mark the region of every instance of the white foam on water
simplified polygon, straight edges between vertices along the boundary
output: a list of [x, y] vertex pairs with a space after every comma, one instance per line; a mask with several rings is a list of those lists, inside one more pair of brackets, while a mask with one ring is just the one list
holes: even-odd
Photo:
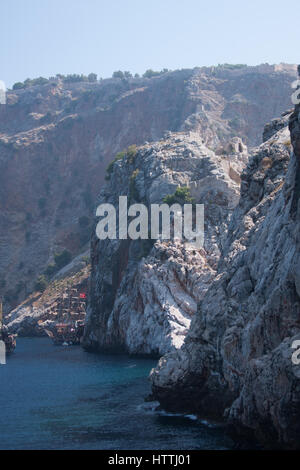
[[194, 421], [197, 421], [198, 419], [198, 417], [196, 415], [192, 414], [188, 415], [184, 415], [184, 417]]
[[152, 402], [145, 402], [139, 405], [138, 405], [137, 409], [144, 412], [148, 414], [152, 414], [157, 413], [157, 409], [159, 406], [160, 405], [158, 401], [154, 401]]

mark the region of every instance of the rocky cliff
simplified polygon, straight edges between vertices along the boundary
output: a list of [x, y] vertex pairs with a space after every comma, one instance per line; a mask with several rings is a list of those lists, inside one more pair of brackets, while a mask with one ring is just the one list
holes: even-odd
[[267, 127], [265, 134], [266, 140], [250, 159], [242, 178], [240, 202], [234, 212], [217, 273], [204, 298], [200, 301], [185, 342], [181, 350], [163, 357], [151, 375], [154, 395], [166, 409], [192, 411], [202, 416], [224, 419], [242, 434], [255, 436], [267, 447], [299, 448], [300, 424], [300, 367], [292, 362], [292, 341], [300, 339], [300, 291], [299, 287], [300, 265], [300, 207], [299, 203], [300, 187], [300, 109], [298, 105], [289, 120], [291, 136], [286, 126], [287, 116], [281, 122]]
[[57, 78], [45, 84], [8, 92], [6, 105], [0, 105], [0, 295], [5, 295], [5, 307], [7, 311], [24, 299], [34, 288], [35, 280], [53, 260], [55, 253], [67, 250], [74, 256], [82, 251], [90, 235], [95, 200], [104, 179], [105, 169], [116, 153], [129, 145], [160, 139], [165, 130], [178, 131], [196, 131], [200, 133], [206, 145], [216, 148], [234, 136], [240, 137], [250, 146], [259, 143], [263, 123], [276, 116], [288, 107], [290, 83], [294, 78], [294, 67], [264, 65], [256, 67], [215, 67], [171, 72], [149, 79], [111, 79], [98, 82], [69, 83]]
[[92, 243], [91, 256], [92, 264], [90, 302], [85, 334], [84, 347], [95, 350], [125, 350], [132, 354], [146, 354], [161, 355], [171, 350], [181, 347], [192, 318], [196, 312], [197, 304], [203, 297], [214, 276], [227, 227], [228, 219], [239, 198], [239, 175], [247, 160], [247, 149], [239, 138], [232, 139], [227, 147], [232, 153], [226, 153], [226, 148], [219, 149], [220, 156], [206, 147], [198, 133], [168, 133], [162, 141], [145, 145], [114, 163], [109, 181], [100, 194], [99, 203], [110, 203], [118, 207], [119, 196], [128, 196], [128, 204], [142, 202], [150, 209], [151, 204], [162, 203], [165, 197], [175, 195], [178, 187], [189, 187], [194, 202], [206, 204], [205, 230], [208, 235], [203, 248], [199, 250], [182, 241], [144, 240], [99, 240], [95, 233]]

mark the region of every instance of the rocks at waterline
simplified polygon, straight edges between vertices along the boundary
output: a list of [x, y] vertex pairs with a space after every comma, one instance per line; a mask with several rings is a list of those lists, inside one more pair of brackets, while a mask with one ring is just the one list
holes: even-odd
[[[299, 159], [300, 137], [299, 105], [290, 119], [291, 138], [286, 126], [273, 134], [250, 159], [247, 168], [242, 175], [241, 198], [233, 216], [216, 277], [199, 305], [184, 345], [180, 350], [163, 357], [151, 375], [154, 396], [166, 409], [191, 411], [207, 416], [225, 420], [241, 433], [257, 437], [266, 447], [300, 448], [300, 366], [292, 363], [293, 341], [300, 338], [299, 264], [300, 256]], [[291, 153], [291, 141], [295, 151]]]

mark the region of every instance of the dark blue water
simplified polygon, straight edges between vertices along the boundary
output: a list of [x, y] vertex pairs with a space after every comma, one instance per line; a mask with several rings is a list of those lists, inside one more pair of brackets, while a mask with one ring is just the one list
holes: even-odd
[[156, 361], [145, 359], [136, 359], [120, 356], [95, 355], [84, 352], [80, 347], [54, 347], [49, 339], [27, 339], [19, 338], [15, 353], [9, 357], [6, 365], [0, 365], [0, 449], [112, 449], [116, 450], [135, 449], [211, 449], [230, 448], [232, 443], [221, 428], [211, 426], [189, 417], [159, 414], [153, 411], [150, 404], [144, 403], [144, 398], [150, 391], [147, 376]]

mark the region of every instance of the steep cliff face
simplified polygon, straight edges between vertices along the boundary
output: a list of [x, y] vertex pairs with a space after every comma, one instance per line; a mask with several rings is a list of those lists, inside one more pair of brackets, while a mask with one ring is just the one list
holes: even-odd
[[237, 203], [239, 195], [239, 175], [247, 159], [247, 150], [239, 138], [233, 139], [229, 147], [233, 153], [217, 155], [206, 147], [198, 133], [168, 133], [162, 141], [139, 148], [135, 155], [128, 155], [114, 164], [110, 180], [101, 193], [99, 203], [110, 203], [118, 207], [119, 196], [128, 195], [129, 203], [142, 202], [150, 209], [151, 204], [162, 203], [165, 196], [174, 194], [178, 187], [189, 187], [191, 195], [198, 204], [206, 201], [205, 231], [209, 234], [203, 248], [198, 250], [181, 241], [157, 241], [153, 247], [154, 240], [100, 240], [94, 235], [91, 253], [92, 264], [91, 285], [91, 299], [86, 328], [84, 346], [90, 349], [122, 349], [134, 354], [162, 354], [181, 346], [197, 307], [197, 303], [204, 295], [214, 275], [222, 246], [221, 232], [225, 235], [229, 215]]
[[299, 287], [300, 247], [300, 208], [299, 204], [300, 170], [299, 106], [290, 118], [291, 138], [294, 150], [291, 154], [290, 135], [287, 127], [283, 127], [286, 122], [287, 116], [278, 128], [278, 122], [274, 124], [273, 133], [269, 125], [270, 137], [253, 156], [242, 176], [241, 199], [234, 213], [216, 276], [199, 306], [182, 349], [161, 359], [158, 366], [151, 374], [154, 396], [168, 409], [189, 409], [202, 415], [224, 418], [236, 428], [253, 434], [267, 446], [280, 446], [299, 449], [300, 424], [300, 367], [292, 363], [293, 341], [300, 339], [300, 295]]
[[[293, 67], [260, 66], [228, 69], [223, 67], [176, 71], [150, 79], [111, 79], [93, 83], [66, 83], [60, 80], [51, 81], [46, 85], [8, 92], [6, 105], [0, 105], [0, 292], [5, 296], [5, 309], [9, 310], [31, 292], [36, 278], [52, 260], [54, 252], [68, 249], [74, 256], [81, 251], [89, 237], [95, 198], [103, 181], [106, 166], [116, 153], [129, 145], [160, 139], [165, 131], [194, 130], [200, 133], [206, 144], [215, 148], [235, 135], [243, 138], [248, 145], [258, 144], [263, 123], [274, 117], [288, 107], [289, 88], [295, 72]], [[83, 224], [79, 222], [82, 217], [86, 218]]]

